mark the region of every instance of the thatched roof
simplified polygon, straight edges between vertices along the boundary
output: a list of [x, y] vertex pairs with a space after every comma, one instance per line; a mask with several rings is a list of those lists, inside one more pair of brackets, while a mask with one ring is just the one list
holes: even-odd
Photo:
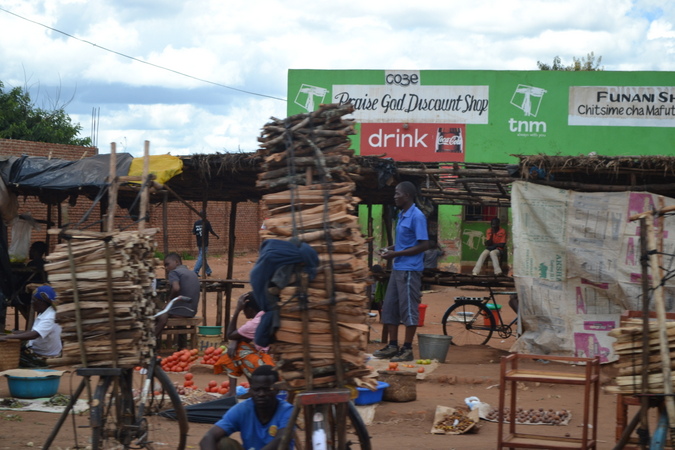
[[576, 156], [555, 156], [539, 154], [541, 155], [512, 155], [520, 158], [518, 178], [535, 183], [573, 190], [592, 192], [646, 191], [675, 197], [675, 156], [602, 156], [598, 155]]
[[[579, 191], [610, 192], [631, 190], [652, 192], [675, 197], [675, 156], [554, 156], [541, 155], [513, 155], [521, 161], [514, 165], [460, 162], [448, 163], [400, 162], [375, 156], [355, 156], [345, 170], [356, 184], [356, 194], [364, 204], [393, 204], [394, 187], [399, 181], [409, 180], [420, 187], [421, 196], [436, 204], [510, 206], [510, 190], [512, 181], [519, 180]], [[255, 185], [262, 170], [262, 159], [257, 153], [217, 153], [218, 154], [182, 156], [183, 173], [167, 181], [166, 186], [185, 201], [259, 201], [266, 191]], [[96, 191], [77, 189], [72, 192], [61, 191], [53, 199], [61, 201], [71, 195], [95, 195]], [[119, 196], [121, 204], [129, 204], [136, 195], [137, 188], [121, 189]], [[51, 201], [50, 192], [23, 192], [20, 187], [9, 187], [22, 195], [39, 195], [43, 201]], [[165, 197], [159, 193], [153, 193], [150, 201], [159, 202]]]

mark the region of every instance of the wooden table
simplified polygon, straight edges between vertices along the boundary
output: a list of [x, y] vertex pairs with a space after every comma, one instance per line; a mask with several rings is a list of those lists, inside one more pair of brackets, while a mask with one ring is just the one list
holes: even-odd
[[[206, 278], [200, 279], [202, 295], [202, 312], [204, 325], [207, 325], [206, 296], [206, 292], [216, 292], [216, 304], [217, 310], [215, 326], [223, 326], [223, 335], [229, 324], [231, 312], [231, 293], [233, 288], [243, 288], [250, 282], [246, 280], [226, 279], [220, 279]], [[224, 308], [226, 312], [225, 317], [223, 322], [223, 293], [225, 293], [225, 303]]]

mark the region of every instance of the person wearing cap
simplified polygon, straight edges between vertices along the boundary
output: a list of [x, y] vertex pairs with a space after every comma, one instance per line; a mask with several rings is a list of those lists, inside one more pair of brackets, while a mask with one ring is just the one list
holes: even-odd
[[[232, 396], [236, 394], [237, 379], [244, 375], [250, 380], [255, 369], [262, 365], [274, 365], [273, 359], [267, 352], [267, 348], [260, 347], [254, 341], [255, 334], [264, 311], [261, 311], [251, 291], [240, 296], [231, 320], [228, 325], [226, 336], [228, 340], [228, 348], [227, 353], [223, 354], [214, 365], [214, 374], [221, 374], [224, 370], [230, 379], [230, 387], [226, 397]], [[248, 321], [240, 327], [237, 326], [238, 318], [242, 311]]]
[[[56, 293], [53, 288], [47, 285], [44, 285], [37, 288], [32, 297], [32, 305], [37, 314], [31, 330], [29, 331], [21, 331], [6, 335], [0, 335], [0, 341], [13, 340], [27, 341], [26, 345], [22, 348], [22, 366], [24, 361], [30, 361], [34, 359], [34, 355], [41, 358], [54, 357], [60, 355], [62, 349], [61, 334], [61, 327], [56, 321], [56, 311], [54, 305], [56, 298]], [[41, 365], [46, 365], [43, 360]]]
[[[277, 398], [278, 390], [275, 385], [278, 380], [278, 374], [272, 366], [264, 365], [259, 367], [253, 372], [248, 393], [249, 398], [229, 409], [215, 425], [209, 429], [200, 442], [200, 449], [204, 450], [247, 449], [276, 449], [280, 444], [283, 430], [287, 425], [294, 407], [289, 403]], [[228, 436], [239, 431], [243, 446]]]

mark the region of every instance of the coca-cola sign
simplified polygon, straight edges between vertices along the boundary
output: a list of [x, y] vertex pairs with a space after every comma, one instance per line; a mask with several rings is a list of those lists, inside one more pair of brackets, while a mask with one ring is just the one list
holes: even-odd
[[399, 161], [448, 162], [465, 161], [465, 146], [466, 126], [462, 124], [410, 123], [361, 123], [360, 151], [362, 155], [385, 155]]

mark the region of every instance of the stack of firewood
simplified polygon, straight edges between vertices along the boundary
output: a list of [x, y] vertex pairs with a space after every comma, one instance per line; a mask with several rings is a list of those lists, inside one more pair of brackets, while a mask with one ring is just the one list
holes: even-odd
[[[61, 365], [114, 366], [123, 367], [137, 365], [146, 360], [154, 343], [154, 321], [155, 305], [151, 298], [155, 268], [158, 262], [154, 257], [156, 245], [153, 237], [158, 230], [153, 228], [140, 231], [130, 231], [111, 233], [102, 233], [78, 231], [66, 231], [69, 241], [59, 244], [49, 256], [45, 266], [51, 285], [57, 291], [56, 320], [62, 326], [63, 356], [49, 362]], [[113, 350], [118, 356], [113, 362]], [[106, 256], [106, 240], [109, 248]], [[61, 230], [49, 231], [57, 234]]]
[[[308, 303], [306, 308], [300, 303], [298, 293], [301, 288], [297, 284], [287, 287], [280, 292], [281, 324], [270, 350], [276, 360], [281, 377], [293, 388], [333, 386], [340, 382], [363, 385], [371, 381], [364, 377], [371, 372], [365, 367], [364, 354], [367, 342], [367, 302], [366, 289], [368, 282], [367, 245], [360, 231], [356, 210], [360, 200], [353, 195], [355, 187], [349, 168], [353, 154], [348, 136], [355, 134], [353, 121], [342, 118], [353, 111], [351, 105], [323, 105], [316, 111], [279, 120], [274, 119], [263, 127], [259, 153], [264, 160], [264, 171], [259, 177], [258, 186], [272, 192], [262, 197], [268, 212], [261, 235], [263, 239], [296, 239], [313, 247], [319, 255], [320, 264], [317, 277], [307, 285]], [[309, 381], [306, 362], [312, 367]]]
[[[649, 362], [647, 367], [648, 381], [648, 392], [643, 392], [642, 385], [642, 377], [643, 363], [642, 350], [643, 340], [642, 319], [636, 320], [635, 319], [609, 332], [609, 336], [615, 337], [617, 341], [613, 344], [615, 352], [619, 355], [619, 360], [616, 365], [618, 372], [613, 385], [606, 388], [607, 392], [626, 394], [645, 393], [664, 394], [664, 380], [662, 370], [662, 360], [660, 352], [658, 324], [654, 321], [649, 323]], [[671, 368], [675, 368], [675, 322], [665, 322], [667, 331], [670, 354], [670, 360], [666, 363], [671, 365]], [[670, 380], [671, 384], [675, 380]]]

